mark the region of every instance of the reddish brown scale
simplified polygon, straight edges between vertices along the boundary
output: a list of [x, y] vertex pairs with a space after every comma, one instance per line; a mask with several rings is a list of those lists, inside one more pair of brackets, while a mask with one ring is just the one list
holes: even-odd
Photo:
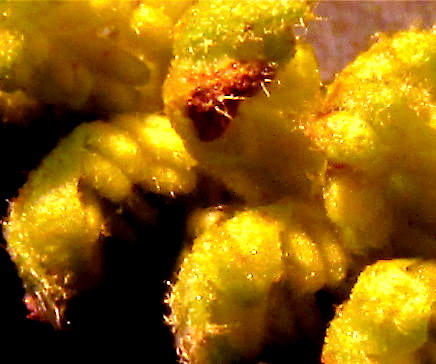
[[51, 323], [55, 329], [62, 329], [69, 325], [68, 321], [65, 322], [61, 319], [64, 315], [64, 307], [61, 307], [59, 304], [55, 303], [52, 304], [53, 312], [50, 311], [48, 307], [48, 303], [37, 293], [32, 294], [26, 293], [23, 300], [26, 307], [28, 311], [27, 318], [33, 320], [45, 323]]
[[329, 161], [328, 166], [336, 170], [341, 170], [348, 167], [348, 165], [344, 163], [338, 163], [330, 162]]
[[275, 64], [263, 62], [249, 63], [239, 63], [233, 62], [227, 68], [215, 69], [210, 72], [205, 72], [197, 76], [195, 80], [198, 86], [194, 90], [192, 94], [188, 99], [186, 105], [186, 114], [192, 121], [195, 129], [200, 140], [207, 142], [212, 141], [222, 136], [226, 131], [237, 112], [238, 107], [241, 101], [247, 97], [253, 96], [263, 89], [264, 85], [274, 79], [276, 68]]
[[47, 322], [50, 322], [46, 319], [45, 315], [45, 312], [41, 306], [40, 305], [36, 296], [29, 294], [25, 294], [24, 298], [24, 302], [28, 311], [27, 318], [32, 320], [49, 323]]

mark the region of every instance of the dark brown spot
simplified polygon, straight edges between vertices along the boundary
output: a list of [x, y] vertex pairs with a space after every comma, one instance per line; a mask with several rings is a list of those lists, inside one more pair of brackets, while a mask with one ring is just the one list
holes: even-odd
[[270, 82], [274, 78], [276, 69], [275, 64], [263, 62], [251, 63], [235, 63], [228, 64], [227, 67], [210, 71], [197, 76], [194, 82], [197, 86], [193, 91], [186, 104], [186, 114], [192, 121], [195, 129], [200, 140], [207, 142], [212, 141], [220, 137], [224, 134], [237, 112], [238, 106], [243, 99], [254, 95], [262, 89], [266, 83]]

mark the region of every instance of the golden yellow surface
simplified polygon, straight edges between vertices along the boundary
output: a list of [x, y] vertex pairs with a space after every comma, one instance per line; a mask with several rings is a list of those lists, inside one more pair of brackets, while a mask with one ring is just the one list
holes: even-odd
[[151, 230], [160, 213], [167, 218], [175, 207], [179, 221], [166, 220], [168, 230], [184, 225], [184, 241], [159, 241], [162, 252], [183, 244], [165, 297], [168, 313], [164, 319], [173, 333], [180, 361], [191, 363], [277, 362], [277, 353], [285, 353], [284, 361], [298, 360], [293, 354], [302, 350], [308, 363], [426, 363], [435, 361], [434, 280], [436, 249], [436, 31], [417, 27], [390, 34], [378, 34], [371, 44], [328, 83], [322, 83], [320, 48], [306, 43], [313, 33], [302, 34], [306, 24], [317, 24], [313, 3], [299, 0], [95, 1], [7, 1], [0, 4], [0, 118], [3, 125], [26, 126], [30, 119], [43, 119], [45, 107], [75, 115], [78, 125], [43, 159], [11, 201], [2, 225], [8, 251], [23, 282], [30, 315], [60, 328], [65, 325], [64, 314], [71, 300], [101, 279], [105, 238], [120, 231], [127, 242], [129, 233], [121, 228], [125, 212]]

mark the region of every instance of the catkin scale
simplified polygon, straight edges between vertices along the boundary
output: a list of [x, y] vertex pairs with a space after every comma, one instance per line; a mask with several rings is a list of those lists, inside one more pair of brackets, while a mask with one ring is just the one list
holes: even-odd
[[311, 142], [302, 131], [304, 127], [302, 119], [310, 116], [312, 109], [317, 109], [321, 96], [320, 84], [316, 61], [311, 47], [296, 41], [292, 26], [302, 20], [312, 18], [310, 4], [302, 1], [262, 1], [252, 4], [247, 2], [203, 1], [186, 12], [175, 29], [174, 42], [174, 57], [163, 90], [166, 111], [177, 133], [181, 136], [190, 152], [210, 174], [224, 182], [227, 187], [251, 202], [272, 201], [292, 193], [310, 194], [317, 188], [324, 170], [324, 158], [312, 148]]

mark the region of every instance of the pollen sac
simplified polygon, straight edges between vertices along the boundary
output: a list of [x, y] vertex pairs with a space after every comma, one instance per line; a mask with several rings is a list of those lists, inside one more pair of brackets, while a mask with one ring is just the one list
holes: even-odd
[[[340, 227], [355, 251], [358, 245], [378, 247], [387, 246], [386, 242], [392, 241], [389, 233], [403, 230], [405, 224], [417, 226], [434, 234], [436, 218], [436, 180], [434, 174], [436, 163], [435, 145], [436, 141], [436, 115], [434, 66], [436, 59], [434, 30], [411, 30], [390, 35], [380, 35], [375, 43], [345, 68], [327, 88], [326, 98], [316, 120], [308, 124], [305, 133], [325, 155], [327, 160], [326, 186], [324, 195], [329, 215]], [[363, 226], [371, 218], [380, 222], [376, 230]], [[367, 209], [362, 220], [363, 213], [357, 213], [366, 203]], [[361, 243], [349, 238], [359, 235]]]
[[255, 356], [261, 347], [265, 325], [265, 313], [267, 301], [267, 294], [271, 283], [279, 279], [282, 272], [280, 242], [276, 223], [263, 218], [254, 212], [244, 212], [229, 220], [220, 228], [210, 229], [195, 240], [192, 253], [186, 255], [178, 275], [178, 281], [173, 287], [168, 299], [172, 312], [169, 321], [176, 333], [178, 345], [182, 358], [188, 359], [190, 363], [231, 363], [248, 356]]
[[114, 231], [110, 213], [104, 208], [109, 202], [119, 210], [128, 210], [132, 217], [146, 225], [150, 225], [155, 221], [157, 213], [152, 205], [134, 196], [140, 186], [145, 193], [152, 193], [174, 199], [181, 194], [188, 194], [195, 189], [197, 177], [195, 167], [196, 163], [186, 151], [181, 140], [173, 130], [167, 118], [159, 114], [122, 114], [109, 122], [97, 121], [81, 124], [68, 135], [44, 158], [39, 167], [30, 173], [27, 181], [11, 204], [2, 230], [7, 243], [7, 250], [16, 265], [26, 292], [25, 301], [30, 311], [29, 316], [40, 321], [47, 321], [57, 328], [64, 328], [67, 320], [65, 314], [70, 302], [84, 291], [95, 286], [102, 274], [103, 240]]
[[338, 286], [346, 276], [348, 261], [334, 232], [325, 218], [320, 218], [322, 209], [315, 206], [305, 209], [299, 202], [284, 201], [279, 204], [247, 209], [219, 215], [209, 209], [202, 214], [196, 212], [190, 225], [197, 221], [200, 230], [195, 235], [192, 247], [185, 250], [177, 276], [168, 294], [166, 301], [171, 314], [166, 318], [174, 333], [181, 360], [191, 363], [232, 363], [248, 360], [255, 360], [263, 351], [266, 345], [277, 343], [278, 337], [292, 347], [304, 338], [315, 341], [322, 338], [323, 327], [314, 294], [321, 288]]
[[390, 249], [391, 241], [391, 237], [394, 227], [394, 213], [388, 198], [384, 195], [384, 191], [377, 186], [373, 185], [360, 176], [340, 172], [328, 179], [323, 191], [324, 203], [328, 217], [336, 224], [341, 234], [343, 245], [351, 254], [365, 256], [372, 252], [376, 252], [381, 255]]
[[23, 281], [26, 293], [25, 302], [29, 310], [29, 317], [35, 319], [51, 323], [55, 328], [65, 328], [67, 321], [64, 315], [67, 308], [67, 302], [74, 297], [82, 290], [86, 290], [94, 285], [100, 277], [102, 269], [102, 260], [100, 239], [105, 233], [105, 220], [97, 200], [80, 191], [78, 179], [73, 178], [52, 189], [49, 194], [41, 194], [39, 198], [25, 202], [19, 199], [12, 204], [10, 214], [3, 227], [4, 236], [8, 242], [7, 250], [17, 267], [18, 272]]
[[81, 111], [96, 112], [155, 111], [163, 107], [161, 90], [171, 57], [172, 41], [171, 32], [174, 24], [183, 11], [192, 4], [192, 0], [181, 1], [171, 10], [166, 1], [142, 1], [132, 2], [97, 0], [85, 1], [33, 2], [8, 1], [0, 4], [1, 23], [0, 28], [0, 82], [2, 90], [9, 91], [20, 90], [43, 103]]
[[414, 363], [429, 362], [424, 349], [429, 339], [429, 331], [432, 324], [432, 306], [436, 299], [434, 292], [434, 262], [426, 262], [415, 259], [398, 259], [386, 261], [382, 260], [366, 268], [359, 277], [350, 295], [350, 299], [337, 308], [337, 312], [328, 329], [323, 351], [323, 363], [390, 363], [393, 356], [398, 363]]

